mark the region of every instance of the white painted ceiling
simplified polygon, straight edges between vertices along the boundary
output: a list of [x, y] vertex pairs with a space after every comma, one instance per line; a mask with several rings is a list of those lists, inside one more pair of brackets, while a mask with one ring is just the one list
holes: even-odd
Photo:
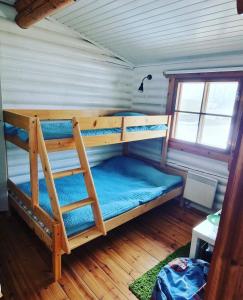
[[[52, 16], [59, 22], [79, 32], [84, 36], [127, 59], [135, 65], [141, 65], [191, 57], [200, 57], [209, 55], [230, 54], [237, 52], [243, 52], [243, 15], [237, 15], [236, 6], [236, 0], [121, 0], [79, 0], [70, 6], [65, 8]], [[13, 0], [5, 0], [9, 2]]]

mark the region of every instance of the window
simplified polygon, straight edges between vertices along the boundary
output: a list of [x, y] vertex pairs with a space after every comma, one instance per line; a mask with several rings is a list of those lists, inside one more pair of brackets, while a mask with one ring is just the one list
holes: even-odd
[[217, 148], [227, 150], [229, 146], [229, 139], [235, 103], [239, 82], [237, 81], [204, 81], [200, 82], [179, 82], [178, 84], [172, 137], [175, 139]]
[[235, 71], [232, 72], [192, 73], [180, 74], [167, 74], [164, 76], [169, 77], [169, 83], [167, 107], [167, 113], [172, 115], [172, 128], [169, 141], [169, 146], [178, 150], [192, 153], [228, 162], [235, 144], [240, 122], [241, 114], [243, 114], [243, 71]]

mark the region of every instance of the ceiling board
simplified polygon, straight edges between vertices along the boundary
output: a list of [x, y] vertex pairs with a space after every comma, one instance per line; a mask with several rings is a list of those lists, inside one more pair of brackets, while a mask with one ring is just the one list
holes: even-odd
[[[185, 57], [203, 56], [214, 55], [225, 53], [243, 52], [243, 16], [237, 14], [236, 1], [231, 0], [120, 0], [80, 0], [51, 16], [59, 22], [77, 31], [87, 38], [123, 57], [135, 65], [157, 63], [167, 60], [179, 59]], [[2, 1], [12, 5], [15, 0], [2, 0]]]
[[143, 0], [113, 0], [92, 1], [80, 0], [69, 7], [53, 15], [55, 19], [101, 45], [122, 56], [136, 65], [142, 64], [157, 63], [161, 61], [177, 59], [183, 57], [206, 56], [212, 54], [229, 53], [243, 51], [243, 17], [237, 14], [236, 4], [236, 0], [155, 0], [151, 1]]

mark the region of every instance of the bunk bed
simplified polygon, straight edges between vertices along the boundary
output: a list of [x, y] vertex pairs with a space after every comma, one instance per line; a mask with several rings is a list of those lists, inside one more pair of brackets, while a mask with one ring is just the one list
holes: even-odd
[[[9, 203], [33, 230], [52, 252], [54, 280], [58, 280], [61, 276], [61, 256], [82, 245], [106, 233], [116, 227], [160, 205], [169, 200], [182, 195], [183, 191], [183, 172], [168, 167], [165, 163], [169, 134], [170, 116], [164, 115], [157, 115], [153, 116], [136, 113], [111, 110], [85, 110], [81, 111], [47, 110], [11, 110], [3, 111], [5, 126], [5, 140], [29, 152], [30, 170], [30, 181], [16, 185], [12, 180], [8, 178]], [[127, 142], [164, 137], [161, 165], [155, 167], [136, 157], [131, 157], [126, 146]], [[124, 143], [124, 155], [110, 159], [91, 169], [87, 158], [86, 147], [92, 147], [117, 143]], [[48, 156], [48, 152], [62, 151], [76, 149], [80, 163], [80, 167], [73, 169], [56, 172], [52, 172]], [[39, 179], [38, 172], [38, 157], [40, 157], [44, 178]]]

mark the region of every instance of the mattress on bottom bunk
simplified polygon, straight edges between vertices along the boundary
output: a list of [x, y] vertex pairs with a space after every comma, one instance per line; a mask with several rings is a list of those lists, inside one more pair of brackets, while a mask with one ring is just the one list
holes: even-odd
[[[41, 124], [43, 135], [45, 140], [57, 139], [64, 138], [68, 138], [72, 137], [72, 122], [69, 120], [60, 120], [58, 121], [42, 121]], [[23, 129], [15, 127], [9, 124], [5, 123], [4, 132], [8, 135], [13, 136], [17, 135], [22, 141], [26, 142], [28, 139], [28, 132]], [[92, 136], [107, 135], [121, 133], [121, 128], [109, 128], [105, 129], [83, 130], [81, 132], [83, 136]], [[162, 124], [160, 125], [137, 126], [127, 127], [127, 132], [135, 132], [153, 130], [151, 131], [158, 130], [167, 130], [167, 126]]]
[[[92, 168], [93, 177], [104, 221], [110, 219], [134, 208], [140, 205], [150, 201], [161, 195], [182, 184], [182, 178], [179, 176], [169, 175], [162, 172], [148, 164], [136, 159], [122, 156], [118, 156], [107, 160], [101, 164]], [[57, 191], [59, 197], [60, 205], [63, 206], [87, 197], [86, 186], [85, 188], [83, 177], [80, 173], [79, 174], [61, 178], [55, 180]], [[63, 215], [66, 229], [68, 236], [73, 235], [85, 230], [94, 225], [94, 221], [91, 206], [86, 206], [67, 213]], [[41, 207], [52, 216], [51, 207], [46, 187], [45, 180], [41, 179], [39, 182], [39, 188], [40, 190], [39, 199]], [[17, 185], [21, 190], [30, 196], [30, 182]]]

